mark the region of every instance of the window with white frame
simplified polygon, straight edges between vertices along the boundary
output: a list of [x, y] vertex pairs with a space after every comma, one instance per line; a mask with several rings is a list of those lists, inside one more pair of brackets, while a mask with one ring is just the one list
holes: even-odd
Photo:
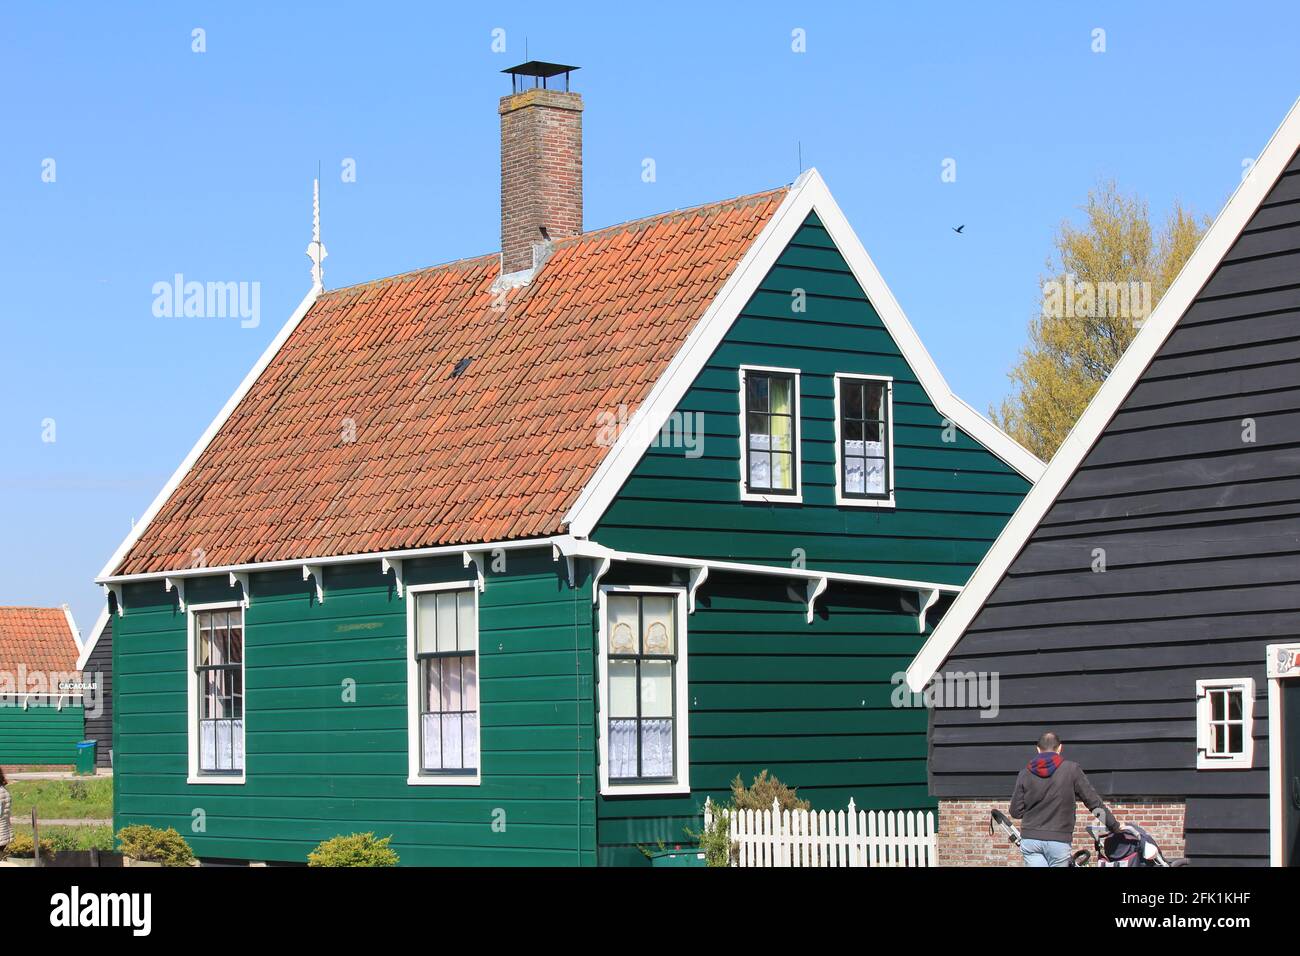
[[892, 496], [892, 381], [885, 378], [860, 377], [848, 375], [836, 375], [837, 406], [837, 484], [841, 498], [846, 503], [871, 503], [890, 500]]
[[244, 772], [245, 748], [244, 637], [242, 608], [236, 606], [194, 611], [192, 615], [194, 642], [194, 680], [196, 689], [197, 751], [196, 771], [203, 776], [239, 776]]
[[416, 683], [416, 741], [418, 760], [413, 769], [416, 775], [429, 778], [477, 778], [480, 764], [478, 650], [475, 588], [459, 587], [413, 592], [413, 661]]
[[1250, 768], [1253, 762], [1253, 722], [1254, 682], [1252, 678], [1197, 680], [1197, 769]]
[[671, 787], [685, 783], [685, 727], [683, 723], [685, 680], [680, 592], [624, 590], [606, 591], [603, 630], [605, 779], [611, 792], [645, 784], [649, 793], [657, 784]]
[[743, 408], [742, 437], [745, 467], [743, 478], [745, 490], [748, 494], [794, 496], [798, 495], [798, 373], [792, 370], [743, 368], [741, 372]]

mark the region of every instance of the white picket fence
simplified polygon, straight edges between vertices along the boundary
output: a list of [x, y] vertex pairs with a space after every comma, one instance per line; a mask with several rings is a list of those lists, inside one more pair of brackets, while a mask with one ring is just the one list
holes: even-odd
[[[934, 867], [936, 828], [933, 812], [909, 811], [858, 811], [851, 798], [847, 811], [782, 810], [774, 799], [772, 810], [729, 811], [729, 830], [736, 855], [731, 865], [743, 867]], [[711, 826], [714, 810], [711, 801], [705, 800], [705, 827]]]

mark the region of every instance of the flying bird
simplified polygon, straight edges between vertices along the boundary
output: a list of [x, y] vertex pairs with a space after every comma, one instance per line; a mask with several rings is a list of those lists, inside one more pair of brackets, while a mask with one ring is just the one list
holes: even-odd
[[957, 227], [953, 227], [953, 231], [958, 234], [962, 234], [965, 227], [965, 223]]

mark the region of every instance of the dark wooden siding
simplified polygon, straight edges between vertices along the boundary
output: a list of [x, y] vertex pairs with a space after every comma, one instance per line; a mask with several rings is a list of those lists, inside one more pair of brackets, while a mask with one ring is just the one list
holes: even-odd
[[[1054, 728], [1103, 794], [1113, 798], [1187, 798], [1188, 854], [1207, 863], [1267, 863], [1267, 699], [1263, 648], [1300, 637], [1300, 310], [1300, 164], [1295, 159], [1182, 319], [968, 629], [942, 670], [999, 672], [1001, 713], [991, 720], [965, 710], [937, 711], [932, 720], [931, 789], [936, 796], [1006, 798], [1040, 731]], [[1253, 677], [1256, 683], [1254, 768], [1248, 770], [1196, 771], [1195, 682], [1213, 677]], [[1106, 573], [1090, 570], [1097, 548], [1105, 549]], [[1244, 418], [1255, 420], [1256, 441], [1243, 442]]]
[[97, 681], [98, 707], [87, 706], [84, 727], [85, 739], [96, 739], [98, 747], [96, 758], [97, 767], [107, 768], [111, 766], [111, 750], [113, 745], [112, 722], [112, 664], [113, 624], [111, 616], [87, 661], [84, 677]]

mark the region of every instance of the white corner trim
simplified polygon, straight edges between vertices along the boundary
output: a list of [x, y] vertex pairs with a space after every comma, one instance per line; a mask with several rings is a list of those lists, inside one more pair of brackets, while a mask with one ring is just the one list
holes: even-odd
[[246, 620], [242, 620], [244, 638], [243, 657], [241, 661], [241, 670], [244, 674], [244, 736], [245, 746], [244, 769], [238, 774], [203, 774], [199, 768], [198, 709], [198, 682], [196, 670], [196, 654], [197, 634], [195, 621], [197, 614], [206, 611], [239, 608], [243, 609], [240, 601], [222, 601], [188, 606], [186, 610], [187, 660], [186, 686], [187, 690], [187, 785], [242, 785], [246, 783], [248, 757], [249, 721], [246, 674], [246, 666], [248, 646]]
[[[835, 501], [838, 507], [895, 508], [894, 443], [895, 426], [893, 405], [894, 391], [894, 379], [890, 376], [837, 371], [834, 376]], [[843, 490], [843, 442], [841, 432], [841, 384], [842, 380], [884, 382], [885, 386], [886, 459], [888, 471], [886, 478], [888, 493], [886, 497], [875, 498], [846, 496]]]
[[[1255, 683], [1252, 677], [1236, 678], [1198, 679], [1195, 684], [1196, 704], [1196, 770], [1216, 770], [1249, 769], [1253, 766], [1254, 744], [1253, 734], [1255, 693]], [[1243, 753], [1236, 755], [1213, 757], [1208, 754], [1210, 719], [1211, 715], [1208, 692], [1214, 689], [1240, 690], [1242, 697]]]
[[[739, 366], [738, 384], [739, 390], [739, 437], [740, 453], [739, 496], [742, 501], [782, 504], [801, 504], [803, 496], [802, 457], [801, 449], [803, 437], [801, 406], [801, 369], [743, 364]], [[747, 375], [752, 372], [792, 376], [793, 403], [794, 407], [792, 427], [794, 478], [793, 494], [782, 494], [778, 492], [749, 492], [747, 380]]]
[[[408, 786], [480, 786], [485, 759], [482, 749], [483, 702], [479, 620], [480, 616], [479, 589], [475, 581], [461, 580], [406, 586], [406, 607], [407, 637], [406, 644], [408, 748]], [[479, 675], [479, 692], [477, 740], [478, 766], [473, 774], [426, 774], [421, 772], [421, 766], [419, 665], [416, 656], [417, 643], [416, 626], [416, 598], [419, 594], [446, 590], [471, 592], [474, 602], [475, 648], [474, 652], [476, 669]]]
[[323, 290], [314, 284], [282, 328], [268, 346], [155, 498], [118, 547], [98, 575], [99, 579], [110, 577], [179, 485], [194, 464], [308, 312]]
[[78, 672], [84, 671], [90, 657], [97, 645], [109, 620], [109, 612], [106, 602], [91, 629], [88, 639], [82, 647], [78, 658], [76, 668]]
[[1204, 236], [1167, 291], [1065, 439], [1042, 476], [1026, 496], [907, 671], [908, 686], [919, 693], [942, 664], [1093, 446], [1228, 251], [1286, 168], [1300, 143], [1300, 100], [1296, 102], [1247, 175]]
[[[601, 796], [681, 795], [690, 793], [689, 720], [688, 642], [686, 605], [688, 600], [687, 589], [680, 587], [617, 585], [598, 586], [598, 643], [597, 647], [599, 784]], [[677, 598], [674, 607], [677, 625], [674, 722], [675, 778], [672, 782], [635, 784], [611, 783], [609, 778], [608, 725], [610, 710], [609, 695], [607, 610], [607, 593], [672, 594]]]
[[940, 592], [937, 590], [918, 590], [918, 601], [919, 605], [918, 618], [918, 632], [924, 635], [926, 624], [926, 619], [929, 609], [936, 603], [940, 596]]
[[1284, 784], [1285, 759], [1283, 751], [1281, 681], [1285, 679], [1300, 679], [1300, 644], [1273, 644], [1266, 647], [1266, 669], [1268, 705], [1269, 813], [1270, 866], [1279, 867], [1288, 865], [1287, 850], [1285, 843], [1285, 805], [1288, 798]]
[[564, 519], [571, 534], [582, 538], [589, 535], [657, 434], [659, 425], [673, 412], [761, 282], [810, 213], [815, 211], [938, 412], [1029, 480], [1036, 481], [1045, 467], [1033, 455], [953, 394], [830, 193], [815, 167], [799, 177], [695, 326], [577, 498]]
[[[123, 599], [123, 584], [116, 582], [100, 582], [105, 591], [115, 599], [118, 615], [122, 617], [126, 616], [127, 611]], [[106, 607], [108, 603], [106, 596]]]
[[814, 620], [816, 599], [828, 588], [828, 579], [824, 576], [809, 579], [806, 583], [807, 605], [806, 620], [810, 625]]
[[485, 591], [485, 555], [481, 552], [467, 550], [463, 552], [463, 566], [467, 568], [473, 565], [476, 576], [476, 587], [479, 592]]
[[707, 579], [709, 574], [709, 567], [705, 565], [693, 567], [688, 570], [689, 579], [688, 590], [688, 614], [695, 614], [697, 592]]

